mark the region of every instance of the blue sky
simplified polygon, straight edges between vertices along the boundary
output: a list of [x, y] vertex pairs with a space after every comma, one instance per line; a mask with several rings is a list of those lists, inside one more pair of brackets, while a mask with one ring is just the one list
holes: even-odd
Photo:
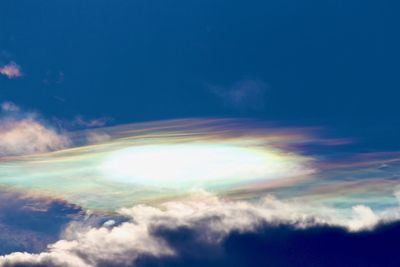
[[[323, 126], [333, 134], [362, 140], [364, 149], [392, 149], [399, 146], [396, 140], [400, 129], [397, 109], [400, 81], [400, 60], [398, 26], [400, 21], [395, 11], [400, 6], [394, 1], [295, 1], [291, 0], [273, 1], [167, 1], [154, 0], [121, 1], [49, 1], [10, 1], [4, 0], [0, 12], [0, 64], [15, 62], [22, 68], [23, 76], [17, 79], [0, 78], [0, 97], [2, 101], [12, 101], [28, 109], [34, 109], [49, 117], [69, 119], [79, 115], [88, 118], [109, 117], [116, 124], [130, 122], [189, 117], [249, 117], [286, 124]], [[242, 96], [239, 103], [234, 98], [236, 93]]]

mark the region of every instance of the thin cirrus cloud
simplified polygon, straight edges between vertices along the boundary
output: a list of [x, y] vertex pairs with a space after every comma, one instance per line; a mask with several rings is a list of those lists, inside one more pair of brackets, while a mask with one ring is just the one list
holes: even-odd
[[79, 126], [91, 128], [94, 127], [101, 127], [106, 125], [110, 120], [110, 119], [105, 117], [90, 119], [86, 119], [81, 116], [76, 116], [74, 122], [75, 124]]
[[22, 71], [20, 66], [14, 62], [13, 61], [9, 63], [0, 67], [0, 74], [5, 76], [10, 79], [12, 79], [17, 78], [22, 76]]
[[110, 123], [112, 120], [112, 118], [106, 117], [91, 118], [87, 118], [81, 115], [76, 115], [73, 119], [67, 120], [68, 119], [63, 119], [53, 118], [53, 122], [60, 127], [65, 129], [72, 130], [81, 129], [96, 128], [103, 127]]
[[255, 79], [245, 79], [237, 81], [229, 86], [219, 86], [213, 85], [208, 87], [210, 92], [220, 99], [226, 107], [232, 108], [241, 111], [256, 110], [260, 110], [264, 109], [265, 105], [267, 91], [268, 87], [266, 83], [261, 80]]
[[1, 110], [4, 112], [15, 112], [20, 111], [19, 105], [18, 107], [15, 103], [8, 101], [6, 101], [1, 104]]

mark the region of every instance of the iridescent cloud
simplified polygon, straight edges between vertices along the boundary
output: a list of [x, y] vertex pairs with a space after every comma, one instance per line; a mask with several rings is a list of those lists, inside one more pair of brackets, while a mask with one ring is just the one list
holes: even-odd
[[[321, 138], [314, 134], [312, 129], [268, 127], [259, 123], [248, 121], [207, 119], [180, 120], [124, 125], [69, 133], [67, 137], [72, 143], [81, 145], [48, 153], [4, 158], [0, 163], [0, 185], [16, 190], [22, 190], [30, 193], [62, 198], [85, 208], [111, 210], [143, 203], [159, 203], [169, 199], [177, 199], [184, 198], [193, 192], [204, 190], [229, 199], [250, 200], [273, 194], [282, 199], [293, 199], [347, 209], [359, 204], [366, 205], [379, 209], [389, 208], [397, 205], [398, 178], [396, 176], [400, 169], [398, 153], [359, 154], [340, 160], [330, 160], [323, 154], [313, 154], [307, 151], [307, 146], [320, 146], [328, 151], [333, 150], [332, 146], [340, 145], [346, 142]], [[104, 136], [108, 138], [98, 138], [93, 145], [89, 140], [91, 136]]]
[[[70, 223], [58, 241], [50, 245], [46, 251], [37, 254], [15, 253], [0, 257], [0, 265], [17, 266], [30, 263], [57, 266], [96, 266], [100, 264], [128, 265], [143, 256], [176, 256], [176, 251], [163, 239], [155, 235], [150, 229], [190, 229], [209, 242], [217, 244], [232, 232], [250, 232], [265, 224], [283, 224], [302, 229], [318, 225], [341, 227], [349, 231], [369, 231], [378, 225], [400, 220], [399, 194], [400, 152], [359, 153], [337, 157], [330, 157], [331, 150], [339, 151], [349, 140], [323, 138], [310, 128], [282, 128], [254, 121], [211, 119], [187, 119], [133, 124], [71, 132], [66, 135], [72, 146], [54, 151], [39, 151], [35, 154], [0, 157], [0, 187], [8, 191], [42, 199], [60, 199], [80, 206], [86, 213], [85, 220]], [[104, 222], [101, 226], [91, 223], [90, 218], [92, 214], [114, 218]], [[115, 218], [123, 218], [119, 224]]]
[[312, 159], [278, 147], [279, 143], [295, 142], [296, 138], [292, 133], [269, 134], [260, 132], [254, 129], [248, 133], [240, 133], [235, 121], [183, 120], [121, 126], [71, 133], [69, 138], [77, 143], [90, 134], [105, 135], [110, 138], [94, 145], [86, 145], [49, 153], [3, 159], [1, 164], [0, 185], [32, 192], [49, 194], [54, 197], [60, 197], [88, 208], [115, 209], [139, 203], [159, 201], [166, 198], [182, 197], [194, 190], [208, 190], [214, 192], [220, 192], [264, 181], [282, 183], [288, 180], [293, 182], [308, 176], [314, 171], [311, 165]]

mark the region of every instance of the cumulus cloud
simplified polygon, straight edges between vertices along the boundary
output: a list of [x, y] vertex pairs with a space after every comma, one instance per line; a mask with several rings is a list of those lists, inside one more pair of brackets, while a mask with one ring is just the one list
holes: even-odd
[[337, 210], [319, 206], [304, 207], [301, 203], [280, 201], [273, 197], [269, 196], [256, 203], [240, 201], [228, 201], [206, 194], [201, 194], [188, 200], [167, 202], [158, 207], [139, 205], [132, 208], [120, 209], [119, 214], [125, 217], [126, 221], [119, 224], [114, 223], [106, 223], [101, 227], [82, 227], [76, 223], [70, 225], [63, 235], [63, 239], [49, 246], [48, 251], [37, 254], [24, 253], [18, 252], [0, 257], [1, 266], [39, 265], [54, 266], [76, 266], [80, 267], [103, 266], [134, 266], [139, 259], [145, 257], [178, 257], [177, 252], [167, 239], [160, 235], [159, 231], [176, 231], [180, 229], [189, 229], [193, 232], [192, 241], [215, 245], [221, 243], [231, 233], [244, 233], [255, 232], [265, 225], [289, 225], [297, 229], [304, 229], [317, 226], [328, 226], [339, 227], [352, 231], [368, 230], [376, 226], [381, 219], [370, 208], [363, 206], [357, 206], [348, 214], [343, 214]]
[[226, 87], [222, 86], [209, 86], [210, 91], [219, 98], [220, 98], [227, 107], [231, 107], [242, 111], [249, 110], [259, 110], [264, 108], [266, 99], [267, 87], [266, 83], [260, 80], [250, 79], [245, 79], [234, 83], [230, 86]]
[[3, 114], [0, 114], [0, 156], [12, 156], [37, 153], [41, 153], [61, 149], [67, 147], [70, 142], [67, 136], [59, 133], [39, 120], [37, 115], [32, 113], [27, 113], [21, 112], [18, 106], [11, 102], [4, 102], [1, 106]]
[[9, 265], [11, 266], [24, 264], [29, 265], [73, 266], [78, 267], [96, 266], [109, 263], [118, 266], [130, 266], [139, 256], [146, 255], [156, 256], [167, 255], [172, 255], [173, 251], [167, 246], [163, 240], [160, 240], [151, 235], [146, 224], [124, 223], [119, 226], [109, 229], [107, 227], [93, 228], [86, 232], [76, 234], [78, 239], [70, 241], [61, 240], [49, 247], [49, 251], [40, 254], [18, 253], [13, 253], [0, 259], [0, 265], [5, 266]]
[[0, 74], [1, 74], [9, 78], [10, 79], [16, 78], [22, 76], [22, 73], [21, 68], [19, 65], [12, 61], [10, 63], [0, 67]]
[[357, 205], [353, 207], [352, 208], [354, 216], [350, 221], [349, 220], [348, 227], [352, 230], [367, 229], [371, 229], [377, 225], [379, 223], [380, 219], [372, 210], [372, 209], [366, 206], [362, 205]]

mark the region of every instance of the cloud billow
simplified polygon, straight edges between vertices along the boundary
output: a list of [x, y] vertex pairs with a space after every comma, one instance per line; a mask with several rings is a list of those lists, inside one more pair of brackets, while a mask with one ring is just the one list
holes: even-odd
[[[335, 256], [326, 240], [333, 242], [339, 247], [345, 245], [349, 248], [347, 241], [361, 245], [363, 240], [377, 240], [384, 239], [392, 242], [395, 237], [391, 233], [400, 234], [400, 226], [393, 227], [387, 224], [377, 226], [384, 218], [371, 221], [370, 215], [355, 209], [350, 217], [341, 215], [334, 210], [314, 207], [312, 212], [306, 212], [301, 204], [282, 202], [270, 196], [258, 203], [242, 202], [228, 202], [207, 194], [201, 194], [188, 201], [175, 201], [164, 203], [159, 208], [142, 205], [121, 209], [118, 213], [128, 219], [116, 225], [106, 223], [101, 227], [83, 227], [78, 223], [72, 223], [65, 231], [62, 239], [51, 245], [46, 252], [34, 254], [16, 252], [0, 257], [0, 266], [71, 266], [78, 267], [107, 266], [212, 266], [221, 262], [226, 266], [263, 266], [271, 260], [271, 266], [281, 266], [292, 261], [298, 264], [314, 263], [318, 266], [322, 266], [322, 259], [310, 257], [302, 258], [307, 249], [299, 243], [304, 242], [314, 249], [318, 249], [331, 257]], [[363, 263], [366, 258], [376, 256], [372, 254], [360, 259], [351, 259], [355, 263]], [[362, 253], [362, 248], [351, 248], [356, 253]], [[252, 251], [251, 247], [267, 251]], [[380, 230], [368, 231], [376, 226]], [[342, 252], [351, 255], [351, 250]], [[292, 253], [289, 259], [285, 252]], [[392, 260], [383, 260], [389, 264]], [[205, 252], [199, 256], [199, 251]], [[318, 245], [320, 241], [326, 243]]]

